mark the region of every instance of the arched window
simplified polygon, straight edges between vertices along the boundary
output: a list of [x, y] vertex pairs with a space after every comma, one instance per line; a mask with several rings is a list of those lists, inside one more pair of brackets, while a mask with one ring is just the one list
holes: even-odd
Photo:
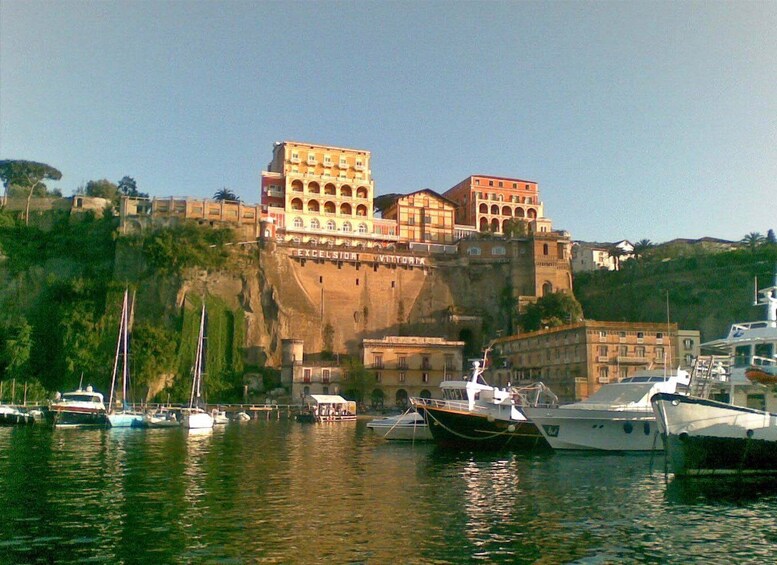
[[308, 190], [310, 193], [319, 194], [320, 192], [320, 187], [318, 183], [314, 181], [313, 181], [308, 184]]
[[498, 205], [492, 205], [491, 208], [491, 214], [494, 215], [498, 215], [499, 213], [499, 209]]
[[313, 212], [315, 213], [319, 212], [320, 208], [320, 203], [316, 200], [310, 200], [309, 202], [308, 200], [307, 208], [309, 212]]
[[334, 221], [332, 220], [328, 220], [326, 225], [326, 229], [329, 231], [335, 231], [336, 229], [336, 225]]
[[304, 227], [304, 223], [302, 219], [298, 217], [295, 217], [293, 221], [293, 227], [296, 228], [300, 228]]
[[343, 215], [349, 215], [349, 217], [352, 213], [352, 209], [350, 204], [346, 203], [342, 203], [340, 206], [340, 214]]
[[343, 197], [351, 197], [352, 195], [352, 188], [348, 185], [343, 185], [340, 190], [340, 195]]
[[303, 185], [302, 181], [298, 180], [294, 180], [293, 182], [292, 180], [291, 188], [293, 192], [303, 192]]
[[336, 208], [334, 202], [329, 201], [325, 203], [324, 208], [324, 212], [327, 214], [335, 214], [336, 212]]
[[367, 188], [362, 186], [361, 186], [357, 188], [356, 195], [359, 198], [367, 198], [368, 192]]
[[547, 281], [543, 284], [542, 289], [542, 295], [545, 296], [549, 295], [549, 294], [553, 293], [553, 286], [551, 282]]
[[320, 229], [320, 224], [319, 220], [314, 218], [315, 219], [312, 219], [310, 223], [310, 227], [313, 229]]
[[365, 205], [361, 204], [356, 208], [356, 215], [359, 216], [365, 217], [367, 214], [367, 208]]
[[523, 218], [525, 217], [525, 213], [524, 209], [519, 207], [520, 208], [516, 208], [515, 212], [515, 216], [519, 218]]
[[491, 223], [491, 231], [495, 233], [497, 233], [500, 231], [500, 227], [499, 220], [495, 218], [494, 218]]
[[512, 209], [508, 206], [504, 206], [502, 209], [502, 215], [507, 216], [512, 216]]
[[298, 198], [296, 198], [291, 201], [291, 209], [294, 210], [303, 210], [303, 207], [302, 200]]
[[329, 183], [325, 185], [324, 190], [324, 194], [329, 195], [336, 195], [336, 190], [334, 184], [330, 183]]
[[548, 255], [549, 253], [549, 248], [548, 244], [543, 244], [543, 255]]
[[342, 227], [342, 231], [345, 232], [349, 233], [352, 231], [352, 227], [351, 223], [346, 221], [343, 225]]
[[479, 224], [479, 230], [482, 232], [488, 231], [488, 219], [485, 217], [481, 217]]
[[367, 225], [364, 223], [360, 223], [358, 227], [358, 231], [360, 234], [364, 234], [367, 233]]
[[488, 205], [484, 203], [481, 203], [479, 207], [479, 212], [485, 214], [489, 213], [488, 212]]
[[534, 209], [529, 209], [528, 213], [528, 217], [532, 219], [536, 219], [537, 217], [537, 211]]
[[475, 246], [471, 247], [467, 250], [468, 255], [475, 256], [479, 256], [481, 255], [481, 251], [480, 247]]

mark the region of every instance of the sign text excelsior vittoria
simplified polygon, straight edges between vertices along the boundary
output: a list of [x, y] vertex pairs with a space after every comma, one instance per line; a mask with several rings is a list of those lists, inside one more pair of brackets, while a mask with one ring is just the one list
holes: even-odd
[[415, 266], [426, 266], [426, 258], [410, 256], [375, 253], [360, 253], [347, 251], [316, 249], [296, 248], [292, 248], [291, 251], [293, 257], [309, 259], [320, 259], [332, 261], [362, 262], [369, 263], [392, 264]]

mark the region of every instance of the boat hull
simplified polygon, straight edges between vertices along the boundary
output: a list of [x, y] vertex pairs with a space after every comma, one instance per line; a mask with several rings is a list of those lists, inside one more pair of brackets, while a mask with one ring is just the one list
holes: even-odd
[[30, 425], [36, 422], [35, 421], [34, 417], [30, 414], [13, 407], [4, 406], [0, 406], [0, 426]]
[[143, 427], [143, 414], [139, 413], [119, 412], [121, 413], [113, 413], [106, 415], [111, 428]]
[[192, 413], [184, 413], [182, 424], [184, 428], [191, 429], [204, 429], [213, 428], [214, 424], [213, 418], [210, 414], [203, 412], [194, 412]]
[[458, 447], [479, 447], [493, 449], [507, 448], [522, 449], [549, 449], [549, 445], [534, 423], [527, 420], [522, 421], [499, 419], [480, 414], [436, 406], [417, 404], [416, 409], [426, 420], [434, 440], [439, 444]]
[[677, 475], [686, 476], [721, 474], [777, 474], [777, 415], [762, 411], [694, 397], [662, 393], [654, 396], [652, 401], [659, 427], [663, 436], [671, 470]]
[[106, 411], [66, 410], [56, 410], [52, 409], [49, 413], [51, 419], [54, 426], [58, 428], [79, 427], [108, 427], [108, 422]]
[[634, 411], [549, 408], [524, 408], [524, 413], [538, 428], [553, 449], [558, 450], [609, 451], [650, 451], [663, 448], [653, 411], [638, 410]]
[[367, 424], [368, 428], [381, 437], [388, 440], [413, 441], [429, 441], [434, 439], [428, 426], [421, 415], [416, 413], [412, 413], [393, 417], [382, 418], [373, 420]]

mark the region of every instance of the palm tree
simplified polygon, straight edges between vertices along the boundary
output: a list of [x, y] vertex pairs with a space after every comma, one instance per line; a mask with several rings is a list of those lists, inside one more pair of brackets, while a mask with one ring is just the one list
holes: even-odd
[[239, 202], [240, 198], [231, 190], [225, 187], [214, 193], [213, 199], [217, 201], [232, 201]]
[[616, 245], [611, 245], [607, 250], [608, 254], [614, 261], [614, 266], [616, 271], [620, 269], [620, 261], [622, 257], [626, 254], [622, 248]]
[[758, 232], [752, 232], [742, 237], [744, 238], [740, 241], [744, 244], [753, 252], [765, 241], [765, 237]]
[[639, 260], [643, 259], [646, 254], [655, 245], [648, 239], [643, 239], [634, 244], [633, 253], [635, 259]]

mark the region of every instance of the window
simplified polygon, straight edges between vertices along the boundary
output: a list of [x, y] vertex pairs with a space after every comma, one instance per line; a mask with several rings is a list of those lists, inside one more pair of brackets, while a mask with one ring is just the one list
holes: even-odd
[[336, 229], [336, 225], [334, 221], [333, 220], [329, 220], [328, 222], [327, 220], [326, 229], [329, 231], [335, 231]]
[[475, 246], [468, 248], [468, 255], [476, 256], [480, 256], [481, 254], [481, 249], [478, 247], [473, 247]]
[[428, 383], [429, 381], [429, 374], [425, 372], [423, 373], [422, 374], [422, 382], [424, 383]]
[[694, 344], [694, 340], [690, 339], [687, 338], [683, 340], [683, 345], [685, 349], [689, 349], [693, 348]]
[[506, 255], [506, 251], [505, 247], [501, 246], [495, 246], [492, 250], [492, 255], [497, 256], [502, 256]]
[[303, 221], [301, 218], [297, 217], [295, 217], [293, 221], [293, 227], [296, 228], [302, 228], [304, 225]]
[[407, 360], [406, 356], [402, 355], [398, 356], [397, 363], [397, 367], [400, 369], [407, 369], [408, 365], [407, 364]]
[[362, 223], [360, 223], [358, 227], [358, 232], [362, 234], [367, 233], [367, 228], [366, 224]]
[[303, 382], [306, 383], [310, 383], [311, 381], [311, 370], [310, 368], [307, 368], [303, 369]]
[[320, 223], [318, 219], [312, 219], [310, 225], [311, 228], [314, 229], [320, 229]]
[[493, 180], [489, 180], [488, 185], [492, 187], [494, 186]]
[[382, 375], [380, 372], [376, 372], [375, 377], [375, 382], [377, 383], [381, 383], [382, 381]]
[[378, 369], [382, 369], [383, 367], [383, 355], [381, 354], [374, 354], [373, 357], [373, 367]]
[[643, 346], [639, 346], [635, 347], [635, 353], [636, 357], [643, 358], [645, 357], [645, 347]]
[[348, 233], [352, 231], [352, 226], [350, 222], [345, 222], [342, 227], [342, 231]]
[[662, 347], [656, 347], [655, 351], [655, 355], [657, 360], [663, 360], [664, 358], [664, 348]]
[[446, 354], [445, 357], [445, 370], [447, 371], [451, 371], [455, 368], [453, 366], [454, 360], [454, 356], [451, 354]]
[[421, 368], [423, 370], [431, 370], [430, 356], [425, 355], [422, 357]]
[[404, 372], [400, 372], [399, 375], [399, 382], [401, 383], [405, 383], [406, 381], [406, 373]]
[[624, 345], [619, 347], [619, 355], [623, 357], [629, 356], [628, 355], [628, 346]]
[[607, 345], [603, 345], [598, 347], [598, 355], [602, 357], [606, 357], [608, 354], [608, 347]]
[[327, 384], [330, 382], [330, 369], [322, 369], [322, 383]]

